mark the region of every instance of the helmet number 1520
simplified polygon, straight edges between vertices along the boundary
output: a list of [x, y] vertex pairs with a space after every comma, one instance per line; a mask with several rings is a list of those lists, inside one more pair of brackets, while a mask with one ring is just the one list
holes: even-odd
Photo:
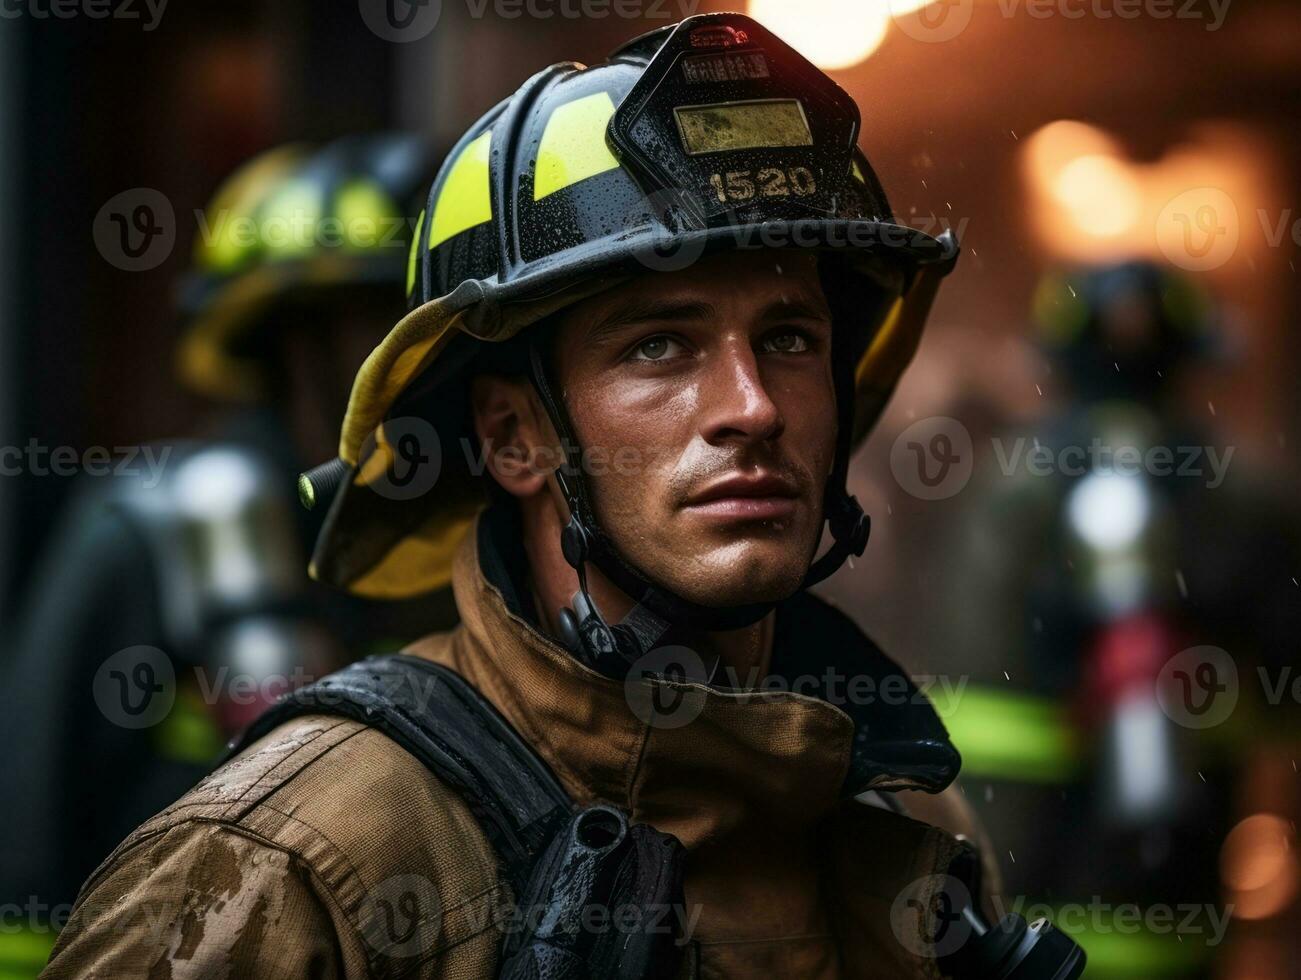
[[815, 194], [817, 190], [816, 178], [808, 168], [800, 166], [786, 168], [766, 167], [756, 171], [748, 170], [712, 174], [709, 179], [716, 195], [721, 203], [749, 201], [757, 197], [780, 198], [793, 196], [804, 197]]

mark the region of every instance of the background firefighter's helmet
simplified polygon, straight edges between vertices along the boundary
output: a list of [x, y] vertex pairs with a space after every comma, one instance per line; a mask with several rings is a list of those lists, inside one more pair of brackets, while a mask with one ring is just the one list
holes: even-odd
[[[742, 15], [709, 13], [637, 38], [592, 69], [568, 63], [546, 68], [477, 122], [451, 152], [431, 190], [410, 258], [408, 289], [412, 310], [368, 359], [356, 381], [341, 438], [339, 466], [348, 468], [313, 559], [314, 576], [366, 595], [409, 596], [447, 583], [455, 546], [485, 496], [459, 438], [468, 431], [463, 381], [485, 342], [505, 341], [558, 310], [640, 273], [684, 267], [705, 253], [738, 248], [819, 248], [835, 256], [846, 287], [834, 296], [842, 386], [842, 456], [846, 459], [874, 422], [915, 350], [935, 289], [956, 260], [957, 245], [895, 224], [883, 191], [857, 144], [860, 117], [856, 105], [833, 81], [756, 22]], [[411, 463], [394, 446], [412, 418], [434, 424], [441, 473], [432, 492], [414, 497], [390, 492], [394, 473]]]
[[177, 358], [181, 378], [201, 393], [226, 400], [254, 401], [267, 396], [268, 378], [254, 351], [254, 342], [286, 306], [310, 295], [318, 299], [334, 290], [375, 287], [396, 292], [404, 281], [414, 202], [434, 170], [432, 156], [420, 138], [404, 134], [348, 135], [317, 150], [296, 143], [268, 151], [243, 166], [223, 183], [205, 210], [195, 243], [193, 270], [181, 283], [179, 305], [186, 322]]
[[1212, 330], [1212, 305], [1207, 294], [1190, 278], [1172, 269], [1148, 261], [1133, 261], [1048, 274], [1041, 280], [1034, 297], [1034, 312], [1043, 346], [1082, 397], [1131, 396], [1139, 397], [1158, 393], [1184, 363], [1208, 351]]

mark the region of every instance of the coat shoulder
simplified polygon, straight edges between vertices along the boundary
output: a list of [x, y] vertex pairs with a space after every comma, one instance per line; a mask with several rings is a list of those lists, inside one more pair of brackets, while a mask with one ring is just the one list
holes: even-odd
[[[509, 889], [499, 878], [495, 854], [465, 803], [412, 756], [379, 732], [351, 719], [309, 715], [284, 723], [204, 779], [177, 802], [137, 829], [100, 867], [82, 890], [79, 906], [126, 865], [153, 862], [149, 855], [159, 842], [234, 835], [254, 845], [242, 851], [250, 862], [288, 861], [315, 892], [339, 931], [356, 939], [368, 958], [403, 957], [407, 966], [454, 950], [490, 958], [496, 954], [495, 926], [510, 903]], [[408, 932], [393, 916], [418, 908], [423, 925]], [[148, 879], [138, 885], [143, 902], [150, 900]]]

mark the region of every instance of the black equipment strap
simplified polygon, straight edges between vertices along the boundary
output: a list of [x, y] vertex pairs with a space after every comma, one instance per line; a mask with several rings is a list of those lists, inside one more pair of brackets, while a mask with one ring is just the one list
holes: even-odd
[[535, 861], [573, 812], [573, 803], [547, 766], [490, 703], [455, 671], [416, 656], [396, 654], [367, 658], [285, 696], [230, 744], [223, 763], [288, 720], [308, 714], [342, 715], [379, 730], [420, 761], [467, 804], [502, 862], [502, 872], [517, 894], [522, 894]]

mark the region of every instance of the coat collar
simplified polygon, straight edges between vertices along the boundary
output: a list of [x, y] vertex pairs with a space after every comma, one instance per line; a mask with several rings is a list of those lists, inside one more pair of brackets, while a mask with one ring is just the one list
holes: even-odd
[[754, 782], [761, 770], [770, 792], [808, 803], [810, 793], [830, 807], [838, 797], [855, 796], [869, 789], [942, 789], [956, 777], [961, 762], [933, 708], [900, 667], [883, 654], [846, 616], [811, 594], [801, 593], [777, 607], [771, 672], [754, 687], [739, 689], [675, 683], [661, 679], [618, 682], [589, 670], [542, 631], [534, 608], [514, 509], [498, 504], [480, 516], [457, 555], [453, 586], [462, 624], [447, 644], [432, 643], [423, 653], [448, 662], [487, 695], [548, 762], [578, 801], [600, 799], [633, 809], [651, 793], [668, 792], [686, 776], [727, 781], [721, 769], [743, 765], [742, 778]]

